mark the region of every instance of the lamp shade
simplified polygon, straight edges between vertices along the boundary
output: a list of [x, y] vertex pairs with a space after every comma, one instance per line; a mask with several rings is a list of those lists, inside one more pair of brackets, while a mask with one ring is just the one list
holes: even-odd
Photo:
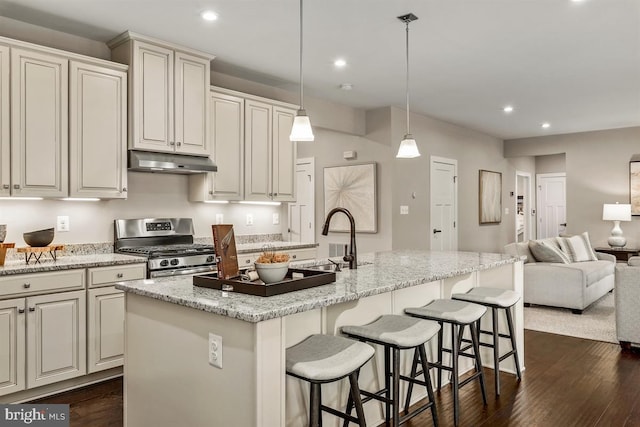
[[299, 109], [295, 117], [294, 121], [290, 135], [290, 141], [314, 141], [314, 136], [311, 125], [310, 120], [306, 113], [305, 109]]
[[631, 204], [621, 204], [617, 203], [615, 204], [603, 204], [603, 220], [620, 221], [631, 221]]
[[420, 155], [417, 145], [415, 140], [411, 134], [406, 134], [400, 144], [398, 152], [395, 158], [412, 158], [419, 157]]

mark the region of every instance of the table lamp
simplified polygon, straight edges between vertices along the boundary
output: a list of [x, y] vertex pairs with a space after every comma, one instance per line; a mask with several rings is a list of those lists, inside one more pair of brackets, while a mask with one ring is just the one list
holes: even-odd
[[631, 221], [631, 204], [621, 204], [618, 203], [614, 204], [603, 204], [603, 220], [614, 221], [614, 226], [611, 231], [611, 235], [608, 239], [608, 244], [613, 248], [623, 248], [626, 244], [626, 239], [623, 235], [620, 225], [620, 221]]

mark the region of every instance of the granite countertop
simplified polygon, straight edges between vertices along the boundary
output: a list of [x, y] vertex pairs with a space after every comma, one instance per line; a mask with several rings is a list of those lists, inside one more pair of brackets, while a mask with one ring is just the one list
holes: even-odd
[[192, 277], [164, 278], [132, 281], [116, 283], [116, 288], [136, 294], [250, 322], [258, 322], [318, 308], [434, 281], [517, 262], [520, 259], [504, 254], [465, 252], [395, 251], [359, 255], [359, 267], [355, 270], [344, 269], [338, 273], [336, 282], [312, 288], [269, 297], [262, 297], [230, 292], [225, 297], [221, 291], [192, 285]]
[[272, 247], [275, 251], [294, 250], [312, 248], [316, 248], [319, 243], [304, 243], [281, 241], [269, 241], [267, 242], [258, 242], [250, 243], [236, 244], [236, 249], [238, 254], [261, 252], [265, 249], [265, 246]]
[[0, 266], [0, 276], [14, 275], [19, 274], [45, 272], [84, 268], [143, 263], [147, 262], [143, 257], [111, 253], [105, 254], [82, 255], [58, 256], [55, 262], [48, 253], [44, 253], [39, 264], [32, 260], [27, 265], [24, 259], [18, 260], [6, 260], [4, 266]]

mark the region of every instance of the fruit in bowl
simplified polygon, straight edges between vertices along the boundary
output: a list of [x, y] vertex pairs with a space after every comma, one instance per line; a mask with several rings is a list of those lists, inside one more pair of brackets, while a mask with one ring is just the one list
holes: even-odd
[[284, 279], [288, 271], [289, 265], [289, 255], [285, 254], [277, 254], [274, 252], [264, 251], [254, 264], [259, 277], [264, 283], [268, 284], [278, 282]]

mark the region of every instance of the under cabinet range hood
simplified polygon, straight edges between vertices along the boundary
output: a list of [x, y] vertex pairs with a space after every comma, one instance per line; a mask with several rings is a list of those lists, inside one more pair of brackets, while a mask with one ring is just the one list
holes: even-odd
[[128, 155], [128, 170], [133, 171], [184, 174], [191, 174], [213, 172], [217, 171], [217, 166], [207, 157], [203, 157], [165, 153], [148, 152], [135, 150], [129, 150]]

